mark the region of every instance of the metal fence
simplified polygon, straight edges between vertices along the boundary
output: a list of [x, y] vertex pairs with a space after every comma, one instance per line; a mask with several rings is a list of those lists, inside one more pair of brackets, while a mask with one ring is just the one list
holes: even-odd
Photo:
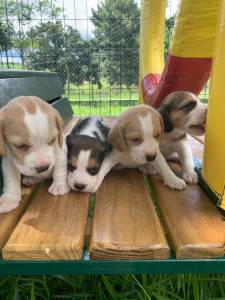
[[[69, 97], [75, 113], [80, 115], [93, 114], [107, 115], [120, 113], [128, 106], [135, 105], [138, 101], [138, 41], [140, 10], [140, 0], [27, 0], [1, 0], [0, 5], [0, 63], [2, 68], [15, 69], [50, 70], [58, 73], [64, 85], [65, 93]], [[167, 10], [166, 14], [167, 20], [172, 18], [176, 11], [178, 0], [169, 0], [167, 4]], [[167, 21], [165, 35], [165, 52], [167, 54], [173, 23]], [[201, 94], [203, 98], [207, 97], [207, 88], [205, 94]]]

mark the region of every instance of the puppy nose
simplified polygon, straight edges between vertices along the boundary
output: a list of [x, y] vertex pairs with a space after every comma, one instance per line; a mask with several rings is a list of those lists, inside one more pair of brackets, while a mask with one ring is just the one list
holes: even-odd
[[45, 171], [49, 168], [49, 164], [45, 164], [47, 165], [38, 166], [40, 167], [35, 167], [35, 168], [37, 172], [37, 173], [41, 173]]
[[86, 186], [85, 184], [75, 183], [74, 185], [75, 189], [80, 190], [84, 190]]
[[156, 153], [152, 154], [146, 154], [146, 157], [147, 161], [153, 161], [156, 157]]

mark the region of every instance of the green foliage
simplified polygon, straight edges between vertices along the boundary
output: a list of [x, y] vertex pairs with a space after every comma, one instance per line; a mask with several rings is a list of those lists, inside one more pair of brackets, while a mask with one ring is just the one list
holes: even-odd
[[165, 24], [164, 41], [164, 57], [166, 58], [169, 52], [169, 48], [171, 40], [172, 32], [174, 25], [175, 20], [175, 16], [174, 16], [170, 17], [170, 18], [166, 20]]
[[10, 23], [8, 24], [1, 21], [0, 22], [0, 51], [4, 51], [6, 55], [7, 65], [8, 68], [9, 66], [8, 55], [7, 51], [12, 47], [11, 38], [14, 33], [13, 27], [12, 27]]
[[[23, 69], [25, 64], [25, 55], [28, 49], [28, 48], [32, 46], [32, 40], [28, 38], [28, 37], [24, 28], [28, 25], [30, 21], [40, 14], [42, 18], [56, 18], [59, 14], [61, 10], [56, 4], [56, 0], [51, 0], [51, 5], [49, 5], [49, 0], [25, 0], [21, 1], [15, 0], [8, 0], [6, 1], [0, 1], [0, 19], [5, 19], [8, 32], [7, 31], [8, 38], [10, 41], [10, 45], [7, 49], [14, 47], [19, 52], [22, 62]], [[1, 35], [0, 40], [1, 42]]]
[[9, 300], [14, 299], [23, 300], [30, 299], [34, 300], [65, 299], [92, 299], [105, 300], [116, 299], [126, 300], [130, 299], [135, 300], [198, 300], [215, 299], [220, 300], [225, 299], [225, 274], [201, 275], [186, 275], [182, 274], [176, 275], [146, 275], [107, 276], [93, 276], [89, 275], [85, 276], [30, 276], [6, 277], [0, 279], [0, 299]]
[[26, 63], [29, 68], [37, 70], [48, 70], [55, 71], [58, 73], [64, 84], [68, 81], [72, 83], [82, 84], [85, 79], [94, 83], [98, 83], [98, 66], [92, 59], [91, 53], [89, 51], [88, 41], [84, 41], [77, 30], [69, 26], [63, 27], [61, 22], [49, 22], [43, 23], [34, 27], [29, 31], [27, 33], [28, 38], [33, 40], [35, 36], [35, 43], [33, 44], [33, 48], [28, 50], [27, 59]]
[[136, 3], [132, 0], [113, 0], [115, 1], [106, 0], [101, 2], [96, 10], [92, 9], [92, 15], [93, 13], [92, 21], [95, 26], [95, 30], [94, 32], [95, 36], [94, 43], [97, 49], [103, 50], [107, 49], [107, 50], [104, 62], [103, 73], [108, 80], [110, 84], [124, 84], [128, 86], [138, 83], [138, 45], [139, 23], [139, 10]]

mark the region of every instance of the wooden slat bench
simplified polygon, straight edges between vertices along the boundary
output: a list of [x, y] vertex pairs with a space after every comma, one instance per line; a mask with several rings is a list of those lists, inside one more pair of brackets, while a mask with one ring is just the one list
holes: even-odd
[[[199, 186], [189, 185], [184, 192], [174, 192], [165, 187], [158, 176], [147, 178], [136, 170], [111, 171], [95, 195], [71, 192], [67, 195], [54, 197], [47, 193], [48, 181], [31, 188], [23, 188], [23, 199], [18, 208], [7, 214], [0, 215], [0, 247], [2, 255], [0, 262], [0, 275], [12, 274], [110, 274], [133, 273], [180, 273], [225, 272], [225, 218]], [[72, 115], [72, 111], [68, 100], [63, 96], [63, 89], [56, 73], [30, 72], [16, 72], [0, 72], [0, 92], [1, 107], [7, 103], [13, 96], [31, 94], [41, 97], [53, 105], [61, 114], [67, 124], [66, 131], [70, 130], [77, 120]], [[190, 137], [190, 142], [195, 156], [199, 161], [202, 157], [203, 145], [199, 141]], [[176, 163], [171, 163], [171, 167], [179, 173], [181, 167]], [[107, 122], [113, 122], [110, 117]]]

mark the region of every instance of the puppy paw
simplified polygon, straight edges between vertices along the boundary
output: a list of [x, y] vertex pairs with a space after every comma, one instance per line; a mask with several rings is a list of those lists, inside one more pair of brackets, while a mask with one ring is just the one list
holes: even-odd
[[166, 179], [165, 181], [164, 179], [164, 184], [171, 188], [173, 190], [181, 190], [185, 189], [186, 185], [184, 180], [176, 176], [174, 176], [174, 177]]
[[14, 195], [3, 194], [0, 198], [0, 214], [2, 213], [6, 213], [14, 209], [18, 206], [21, 199], [21, 198]]
[[36, 184], [38, 184], [41, 180], [38, 178], [30, 176], [25, 176], [22, 180], [22, 184], [28, 186]]
[[190, 184], [197, 184], [198, 182], [198, 175], [194, 170], [189, 172], [184, 172], [182, 176], [185, 181]]
[[48, 191], [49, 193], [55, 196], [67, 194], [65, 193], [69, 193], [70, 189], [70, 188], [67, 183], [59, 184], [57, 184], [53, 182], [49, 188]]
[[138, 168], [143, 174], [148, 175], [156, 175], [157, 173], [156, 168], [155, 170], [154, 166], [150, 165], [146, 165], [148, 164], [140, 166]]

